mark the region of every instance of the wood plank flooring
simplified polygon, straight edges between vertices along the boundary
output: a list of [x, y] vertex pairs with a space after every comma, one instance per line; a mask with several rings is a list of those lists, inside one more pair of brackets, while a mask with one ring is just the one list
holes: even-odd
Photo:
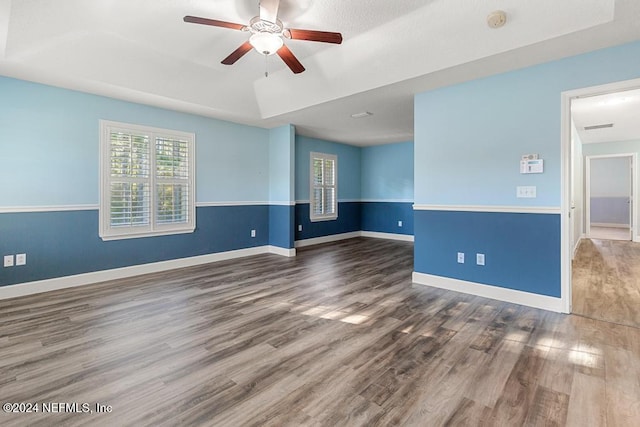
[[[263, 255], [9, 300], [0, 301], [0, 396], [3, 402], [89, 403], [94, 413], [0, 413], [0, 426], [164, 426], [187, 425], [222, 426], [477, 426], [563, 425], [576, 426], [637, 426], [640, 419], [640, 330], [577, 316], [567, 316], [447, 291], [411, 284], [413, 249], [412, 243], [360, 238], [300, 250], [296, 258]], [[112, 406], [111, 413], [96, 413], [94, 403]]]
[[640, 327], [640, 244], [628, 241], [621, 241], [590, 239], [582, 239], [573, 263], [572, 287], [573, 312], [596, 319], [633, 326]]

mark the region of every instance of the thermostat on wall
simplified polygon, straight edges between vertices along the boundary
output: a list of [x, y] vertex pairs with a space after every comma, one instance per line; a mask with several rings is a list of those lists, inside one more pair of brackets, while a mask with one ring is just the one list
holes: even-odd
[[538, 154], [525, 154], [524, 156], [523, 154], [521, 160], [536, 160], [539, 158]]
[[520, 160], [520, 174], [526, 174], [543, 173], [543, 159], [535, 159], [533, 160]]

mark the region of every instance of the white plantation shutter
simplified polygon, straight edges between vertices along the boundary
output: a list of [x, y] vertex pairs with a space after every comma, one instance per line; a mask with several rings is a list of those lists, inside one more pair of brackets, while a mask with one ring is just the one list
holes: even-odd
[[101, 180], [100, 235], [105, 240], [120, 238], [141, 237], [157, 235], [191, 232], [195, 229], [195, 195], [194, 188], [195, 166], [194, 161], [195, 145], [195, 136], [191, 134], [113, 122], [101, 121]]
[[336, 185], [335, 181], [336, 173], [335, 167], [336, 161], [335, 159], [324, 159], [324, 170], [323, 177], [324, 181], [323, 192], [323, 201], [324, 213], [330, 215], [334, 214], [336, 210], [336, 206], [337, 202], [336, 197]]
[[150, 222], [150, 190], [149, 185], [150, 155], [149, 136], [115, 131], [110, 133], [110, 186], [109, 190], [110, 208], [110, 227], [127, 227], [148, 226]]
[[156, 221], [161, 224], [174, 223], [186, 223], [189, 218], [189, 202], [190, 198], [189, 189], [189, 145], [187, 140], [163, 138], [156, 137]]
[[310, 193], [310, 218], [312, 221], [331, 220], [337, 218], [337, 156], [328, 154], [311, 152], [311, 173], [310, 180], [311, 184]]

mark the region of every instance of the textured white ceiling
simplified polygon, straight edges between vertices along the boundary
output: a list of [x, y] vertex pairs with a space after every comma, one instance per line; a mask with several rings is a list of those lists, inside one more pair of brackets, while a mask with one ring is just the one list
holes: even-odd
[[[413, 136], [413, 94], [429, 89], [633, 40], [640, 39], [640, 0], [396, 0], [281, 0], [279, 16], [286, 27], [342, 32], [344, 39], [342, 46], [287, 39], [286, 43], [308, 70], [295, 76], [276, 55], [266, 59], [270, 77], [264, 78], [265, 58], [252, 51], [231, 67], [219, 62], [249, 38], [247, 33], [221, 28], [183, 23], [182, 16], [193, 15], [245, 24], [259, 12], [257, 0], [0, 0], [0, 74], [268, 128], [287, 123], [295, 124], [300, 134], [361, 145], [408, 140]], [[497, 8], [507, 11], [508, 24], [497, 31], [486, 27], [486, 15]], [[350, 114], [370, 110], [375, 116], [356, 120]]]
[[[583, 144], [635, 140], [640, 142], [640, 89], [583, 98], [573, 100], [571, 110], [574, 123]], [[585, 127], [612, 123], [614, 127], [590, 130], [584, 130]]]

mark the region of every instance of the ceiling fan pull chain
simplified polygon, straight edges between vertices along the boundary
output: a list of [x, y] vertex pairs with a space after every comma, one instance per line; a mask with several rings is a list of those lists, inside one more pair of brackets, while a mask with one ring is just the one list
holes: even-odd
[[268, 76], [268, 64], [267, 60], [268, 56], [266, 55], [264, 55], [265, 61], [265, 78], [269, 77]]

